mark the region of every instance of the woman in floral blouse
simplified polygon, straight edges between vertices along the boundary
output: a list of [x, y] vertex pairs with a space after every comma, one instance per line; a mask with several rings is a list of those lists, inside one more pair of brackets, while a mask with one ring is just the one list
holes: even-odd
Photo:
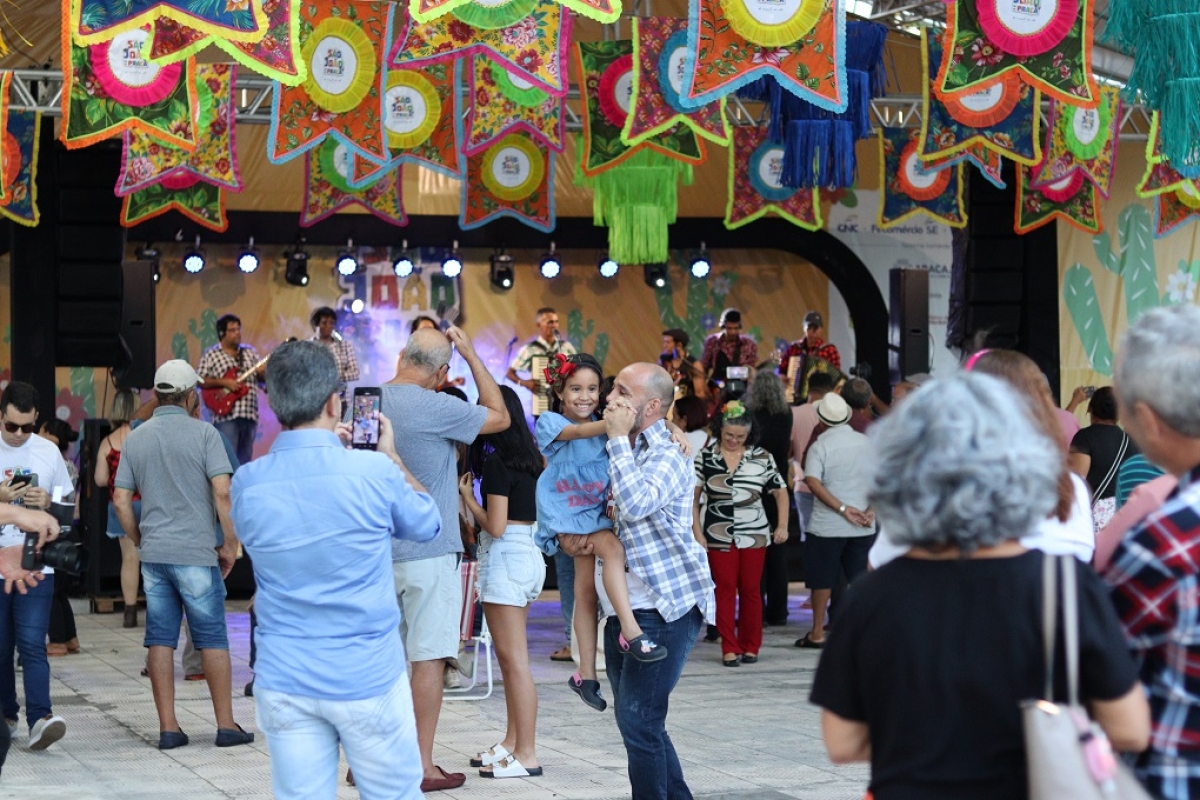
[[[732, 667], [757, 662], [762, 639], [762, 610], [761, 579], [767, 543], [781, 543], [787, 539], [788, 503], [786, 484], [769, 452], [755, 445], [753, 417], [739, 401], [729, 401], [712, 420], [714, 440], [697, 458], [693, 527], [694, 536], [708, 550], [711, 573], [716, 585], [717, 627], [721, 636], [724, 666]], [[771, 531], [761, 499], [768, 491], [775, 499], [778, 511], [776, 528]], [[707, 501], [702, 519], [700, 509], [702, 496]]]

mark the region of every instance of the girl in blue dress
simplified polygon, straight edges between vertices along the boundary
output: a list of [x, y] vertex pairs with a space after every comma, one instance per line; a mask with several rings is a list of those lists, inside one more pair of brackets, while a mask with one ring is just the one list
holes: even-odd
[[606, 593], [621, 624], [620, 646], [623, 653], [641, 661], [656, 661], [666, 657], [667, 649], [645, 637], [630, 608], [626, 581], [624, 548], [614, 532], [612, 519], [608, 516], [609, 482], [606, 427], [599, 414], [602, 367], [590, 354], [556, 355], [544, 372], [552, 391], [551, 410], [538, 417], [535, 436], [547, 463], [537, 483], [537, 544], [549, 555], [558, 550], [557, 537], [562, 534], [587, 534], [595, 555], [575, 556], [575, 609], [573, 623], [580, 654], [580, 667], [568, 683], [586, 704], [602, 712], [606, 707], [596, 675], [596, 648], [598, 628], [598, 596], [595, 581], [595, 557], [602, 559], [602, 578]]

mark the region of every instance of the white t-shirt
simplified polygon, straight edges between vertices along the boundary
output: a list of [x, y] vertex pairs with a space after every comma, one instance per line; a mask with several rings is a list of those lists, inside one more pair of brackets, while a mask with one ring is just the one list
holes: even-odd
[[[53, 495], [55, 487], [61, 486], [63, 499], [70, 496], [73, 491], [72, 483], [64, 461], [57, 446], [37, 435], [33, 435], [19, 448], [11, 447], [0, 438], [0, 479], [6, 481], [17, 474], [33, 473], [37, 475], [37, 485]], [[14, 525], [6, 525], [0, 531], [0, 548], [24, 544], [25, 534]], [[53, 574], [53, 569], [43, 568], [44, 574]]]
[[[647, 584], [631, 570], [627, 566], [625, 573], [630, 606], [632, 610], [647, 609], [652, 610], [656, 608], [653, 596]], [[602, 574], [603, 560], [597, 557], [595, 561], [595, 569], [594, 580], [599, 599], [602, 616], [606, 618], [616, 615], [604, 586]]]
[[[1029, 549], [1039, 550], [1052, 555], [1072, 555], [1084, 563], [1090, 563], [1095, 549], [1095, 539], [1090, 502], [1090, 492], [1085, 481], [1073, 473], [1071, 477], [1074, 490], [1074, 498], [1071, 511], [1067, 521], [1063, 522], [1054, 517], [1043, 519], [1032, 533], [1020, 539], [1021, 545]], [[909, 548], [895, 544], [888, 537], [885, 529], [881, 529], [868, 557], [871, 567], [877, 568], [906, 553]]]

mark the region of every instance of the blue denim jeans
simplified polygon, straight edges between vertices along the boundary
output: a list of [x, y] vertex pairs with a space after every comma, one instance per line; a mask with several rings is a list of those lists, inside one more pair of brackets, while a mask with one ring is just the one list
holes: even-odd
[[257, 724], [266, 735], [270, 757], [273, 792], [276, 798], [334, 798], [337, 792], [339, 740], [343, 746], [362, 799], [387, 798], [398, 800], [420, 800], [423, 769], [418, 747], [411, 691], [406, 671], [401, 670], [399, 678], [388, 692], [377, 697], [352, 701], [324, 700], [275, 691], [255, 685]]
[[228, 637], [224, 604], [226, 589], [217, 567], [186, 566], [142, 562], [142, 574], [147, 606], [146, 613], [144, 647], [163, 646], [175, 649], [178, 643], [183, 614], [186, 613], [193, 643], [196, 649], [228, 650]]
[[52, 711], [50, 695], [50, 671], [46, 651], [46, 644], [55, 578], [52, 573], [23, 596], [16, 591], [11, 594], [0, 593], [0, 706], [6, 719], [18, 720], [20, 707], [16, 696], [14, 649], [20, 654], [22, 661], [27, 723], [29, 727]]
[[[233, 465], [235, 469], [250, 462], [252, 458], [254, 441], [256, 434], [257, 422], [241, 418], [237, 418], [221, 422], [214, 423], [214, 427], [225, 436], [233, 447], [239, 462], [237, 465]], [[252, 386], [251, 391], [256, 391]]]
[[564, 636], [569, 645], [571, 639], [575, 594], [574, 590], [575, 576], [574, 557], [559, 550], [553, 555], [560, 598], [561, 612], [565, 623]]
[[617, 724], [627, 751], [628, 768], [633, 800], [692, 800], [692, 795], [685, 781], [677, 755], [665, 727], [670, 693], [677, 683], [703, 623], [700, 609], [694, 608], [678, 620], [669, 623], [655, 610], [635, 610], [634, 615], [643, 632], [652, 640], [668, 649], [668, 657], [657, 662], [642, 663], [622, 655], [618, 645], [620, 623], [616, 617], [609, 617], [605, 629], [605, 650], [607, 674], [610, 681]]

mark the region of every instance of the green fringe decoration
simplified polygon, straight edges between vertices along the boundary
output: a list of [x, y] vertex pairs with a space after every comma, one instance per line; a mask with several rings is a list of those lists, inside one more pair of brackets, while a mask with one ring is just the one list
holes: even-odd
[[537, 6], [539, 0], [510, 0], [509, 2], [495, 6], [484, 6], [470, 1], [453, 9], [451, 13], [459, 20], [479, 29], [488, 30], [507, 28], [529, 15]]

